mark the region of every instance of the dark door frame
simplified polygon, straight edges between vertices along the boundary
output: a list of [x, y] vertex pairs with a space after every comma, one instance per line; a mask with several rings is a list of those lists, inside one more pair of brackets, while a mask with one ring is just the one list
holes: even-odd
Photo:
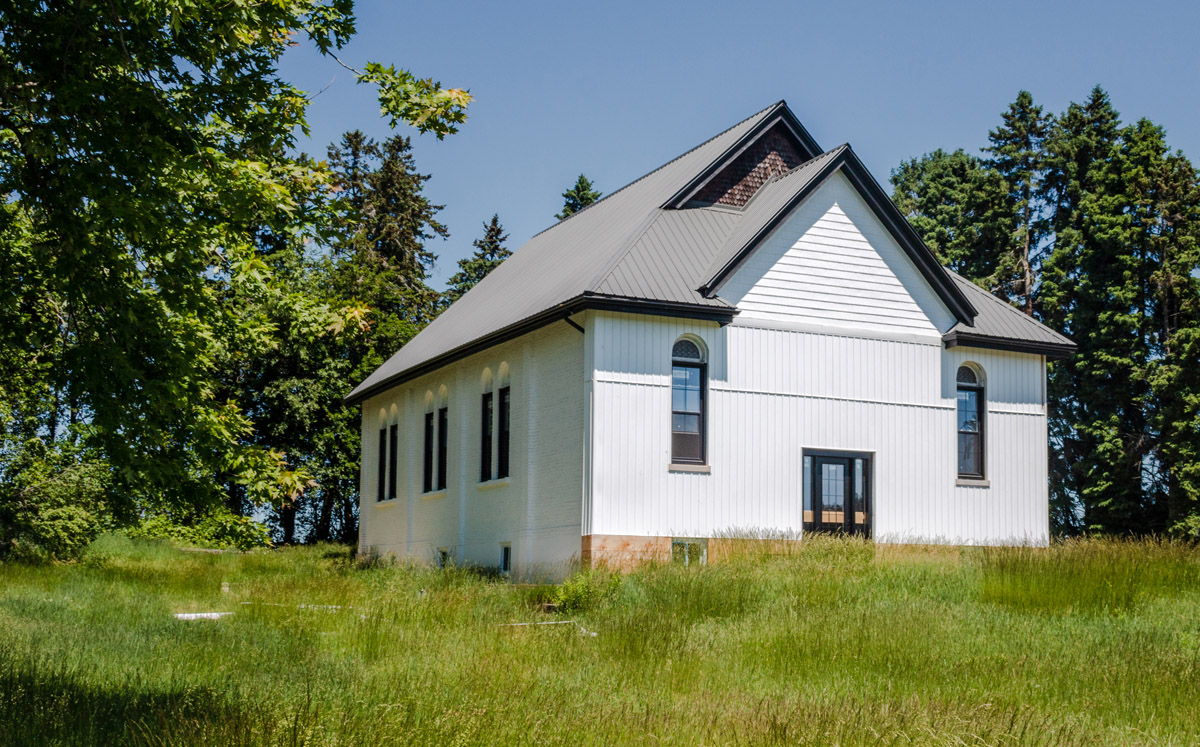
[[[804, 448], [802, 452], [802, 458], [812, 458], [812, 469], [808, 488], [811, 492], [813, 518], [812, 522], [803, 521], [803, 531], [821, 531], [832, 529], [848, 533], [862, 533], [870, 539], [873, 530], [874, 478], [873, 464], [875, 455], [873, 452], [849, 451]], [[843, 462], [846, 470], [845, 493], [843, 497], [843, 521], [840, 527], [826, 527], [821, 520], [821, 511], [818, 505], [820, 498], [820, 471], [817, 465], [823, 460]], [[865, 522], [861, 525], [857, 525], [854, 520], [855, 511], [854, 500], [855, 487], [854, 462], [859, 459], [863, 460], [863, 489]]]

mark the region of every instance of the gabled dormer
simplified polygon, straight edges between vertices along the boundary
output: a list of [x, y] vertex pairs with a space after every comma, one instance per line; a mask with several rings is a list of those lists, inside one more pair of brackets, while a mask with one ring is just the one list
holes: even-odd
[[720, 206], [739, 209], [744, 207], [767, 182], [816, 157], [823, 151], [784, 102], [780, 101], [749, 131], [703, 171], [690, 181], [665, 204], [663, 208], [678, 208]]

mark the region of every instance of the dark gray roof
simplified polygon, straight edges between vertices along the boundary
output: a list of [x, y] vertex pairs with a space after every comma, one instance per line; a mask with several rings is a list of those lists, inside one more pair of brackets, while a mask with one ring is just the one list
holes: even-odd
[[948, 345], [967, 345], [1016, 350], [1020, 351], [1024, 345], [1031, 352], [1039, 352], [1053, 358], [1069, 355], [1075, 348], [1075, 344], [1067, 337], [1042, 324], [974, 283], [947, 269], [947, 273], [968, 297], [978, 312], [971, 325], [959, 322], [943, 336]]
[[[516, 252], [432, 322], [353, 391], [348, 399], [355, 400], [380, 385], [493, 333], [590, 293], [631, 298], [658, 298], [659, 290], [672, 292], [665, 300], [681, 300], [699, 305], [729, 308], [722, 300], [704, 298], [677, 279], [667, 280], [662, 272], [642, 277], [638, 265], [643, 247], [634, 246], [644, 237], [647, 242], [663, 241], [680, 251], [681, 263], [693, 248], [691, 241], [679, 241], [677, 221], [671, 217], [653, 231], [648, 230], [664, 212], [659, 206], [704, 168], [710, 165], [783, 105], [781, 101], [753, 115], [670, 162], [533, 237]], [[706, 215], [686, 218], [691, 234], [714, 231], [723, 238], [738, 216], [716, 209], [705, 209]]]
[[[351, 392], [347, 401], [359, 401], [382, 389], [583, 308], [628, 303], [643, 311], [728, 320], [737, 311], [707, 288], [716, 271], [738, 261], [765, 230], [806, 197], [804, 193], [834, 167], [848, 161], [866, 173], [846, 145], [816, 156], [816, 146], [781, 100], [534, 237], [437, 318]], [[801, 146], [812, 159], [767, 183], [742, 210], [720, 207], [671, 208], [669, 203], [770, 126], [781, 120], [801, 132]], [[1016, 334], [1042, 336], [1044, 332], [1009, 321], [1007, 327], [990, 323], [990, 314], [980, 334], [1004, 333], [1010, 326]], [[950, 301], [963, 300], [962, 290], [939, 275], [933, 278]]]

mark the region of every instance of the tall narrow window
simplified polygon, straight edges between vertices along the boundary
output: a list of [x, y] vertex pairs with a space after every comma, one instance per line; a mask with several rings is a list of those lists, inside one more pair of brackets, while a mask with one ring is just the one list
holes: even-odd
[[386, 496], [387, 444], [387, 426], [379, 428], [378, 453], [377, 476], [377, 501], [383, 501]]
[[480, 481], [484, 482], [492, 479], [492, 445], [493, 415], [493, 392], [487, 392], [482, 395], [481, 408], [480, 470]]
[[511, 545], [507, 544], [501, 545], [500, 565], [499, 567], [501, 574], [508, 575], [511, 570]]
[[433, 491], [434, 425], [434, 412], [426, 412], [424, 420], [424, 441], [423, 464], [423, 492], [427, 493]]
[[437, 437], [438, 444], [437, 465], [437, 490], [446, 490], [448, 457], [447, 453], [448, 439], [448, 407], [443, 406], [438, 410]]
[[682, 338], [674, 344], [672, 351], [672, 462], [682, 463], [703, 464], [706, 456], [705, 439], [705, 425], [706, 369], [701, 350], [695, 342]]
[[499, 389], [499, 405], [498, 444], [497, 455], [498, 459], [497, 478], [504, 478], [509, 476], [509, 448], [510, 416], [510, 389], [507, 385]]
[[398, 424], [392, 424], [389, 430], [388, 457], [389, 462], [388, 475], [388, 486], [387, 499], [394, 499], [398, 496], [397, 487], [397, 480], [398, 462], [397, 458], [398, 446]]
[[984, 388], [979, 376], [973, 368], [965, 365], [959, 368], [956, 375], [957, 391], [958, 470], [959, 476], [965, 478], [980, 479], [984, 478]]

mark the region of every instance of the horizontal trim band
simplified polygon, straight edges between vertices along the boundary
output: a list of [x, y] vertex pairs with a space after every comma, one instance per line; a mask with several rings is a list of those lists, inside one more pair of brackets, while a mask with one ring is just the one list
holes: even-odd
[[[957, 406], [953, 399], [943, 400], [949, 404], [902, 402], [791, 392], [782, 392], [715, 385], [710, 378], [708, 390], [714, 392], [821, 400], [862, 404], [949, 410], [955, 410]], [[593, 383], [670, 389], [671, 385], [668, 376], [664, 374], [660, 378], [665, 380], [661, 382], [631, 381], [615, 378], [598, 377], [593, 379]], [[1031, 412], [1006, 408], [992, 407], [989, 401], [987, 412], [991, 414], [1002, 414], [1038, 417], [1045, 417], [1045, 411]]]

